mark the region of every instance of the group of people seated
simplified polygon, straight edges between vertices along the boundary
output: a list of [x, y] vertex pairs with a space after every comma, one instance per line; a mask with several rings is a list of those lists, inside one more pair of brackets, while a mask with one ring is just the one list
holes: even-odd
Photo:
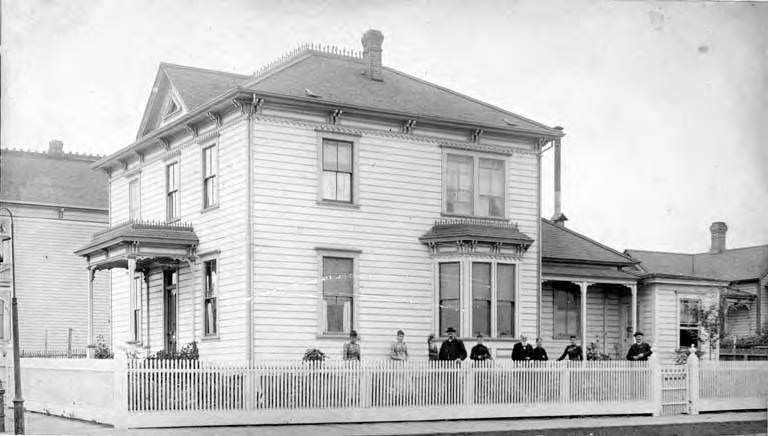
[[[464, 342], [456, 337], [456, 330], [452, 327], [447, 327], [446, 332], [447, 337], [438, 348], [433, 334], [429, 335], [427, 341], [429, 360], [440, 361], [463, 361], [468, 357]], [[521, 335], [521, 341], [513, 346], [511, 357], [513, 361], [548, 361], [549, 357], [543, 346], [543, 341], [541, 337], [536, 338], [535, 346], [529, 344], [527, 335]], [[634, 334], [635, 342], [629, 349], [626, 359], [632, 361], [646, 361], [652, 353], [650, 346], [643, 341], [643, 333], [638, 331]], [[391, 360], [402, 361], [408, 360], [408, 348], [404, 340], [405, 334], [402, 330], [397, 330], [396, 341], [392, 343], [389, 356]], [[350, 339], [343, 347], [343, 360], [360, 360], [360, 348], [357, 331], [351, 330]], [[479, 333], [476, 337], [476, 344], [470, 351], [469, 358], [473, 361], [484, 361], [493, 359], [491, 352], [484, 344], [484, 337]], [[577, 337], [571, 334], [569, 343], [557, 360], [584, 360], [584, 355], [581, 346], [577, 344]]]

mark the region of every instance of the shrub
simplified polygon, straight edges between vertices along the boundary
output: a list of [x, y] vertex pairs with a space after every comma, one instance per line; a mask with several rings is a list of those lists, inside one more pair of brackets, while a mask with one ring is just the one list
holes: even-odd
[[199, 360], [199, 353], [196, 341], [194, 341], [187, 344], [180, 349], [172, 352], [164, 350], [160, 350], [153, 356], [149, 356], [148, 359], [167, 360]]
[[762, 333], [763, 334], [746, 336], [739, 338], [728, 337], [721, 342], [721, 348], [730, 348], [734, 347], [735, 342], [735, 348], [752, 348], [758, 346], [768, 346], [768, 329]]
[[325, 360], [327, 356], [323, 352], [316, 348], [312, 348], [307, 350], [303, 356], [302, 360], [306, 362], [321, 362]]
[[111, 350], [107, 344], [105, 339], [103, 335], [98, 335], [96, 341], [94, 353], [94, 357], [97, 359], [110, 359], [114, 357], [114, 353]]

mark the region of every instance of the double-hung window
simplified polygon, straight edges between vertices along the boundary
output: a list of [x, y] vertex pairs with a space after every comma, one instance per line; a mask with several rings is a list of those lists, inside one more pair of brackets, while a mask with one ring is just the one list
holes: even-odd
[[134, 282], [134, 292], [131, 298], [131, 326], [132, 340], [137, 343], [141, 341], [142, 305], [142, 287], [143, 281], [140, 275], [138, 275], [133, 278]]
[[217, 159], [217, 148], [216, 144], [206, 147], [202, 150], [203, 172], [203, 209], [207, 209], [216, 205], [218, 201], [217, 194], [217, 174], [218, 170]]
[[166, 165], [166, 220], [169, 222], [174, 221], [179, 219], [180, 210], [179, 191], [179, 162], [174, 162]]
[[217, 310], [217, 259], [212, 259], [203, 263], [204, 273], [203, 285], [204, 291], [204, 336], [214, 336], [218, 334], [217, 321], [218, 323]]
[[[439, 329], [442, 334], [449, 326], [457, 330], [457, 334], [467, 336], [481, 334], [487, 337], [502, 338], [513, 338], [515, 332], [516, 265], [491, 259], [487, 261], [474, 261], [468, 257], [453, 261], [442, 261], [438, 263], [438, 309]], [[463, 277], [472, 277], [467, 287]]]
[[699, 316], [701, 309], [701, 301], [697, 299], [681, 298], [679, 300], [679, 347], [699, 346]]
[[580, 336], [580, 290], [561, 286], [557, 286], [553, 288], [554, 314], [554, 338], [567, 338], [572, 335], [575, 336]]
[[0, 299], [0, 340], [6, 339], [6, 305], [5, 300]]
[[353, 203], [353, 181], [354, 177], [353, 142], [324, 138], [322, 141], [322, 169], [321, 192], [322, 200]]
[[354, 288], [355, 284], [354, 275], [354, 258], [348, 257], [322, 256], [322, 329], [324, 334], [341, 334], [348, 333], [353, 328]]
[[469, 154], [447, 153], [445, 160], [444, 189], [444, 212], [448, 214], [469, 216], [503, 218], [505, 214], [505, 161], [501, 159], [482, 157], [478, 154]]
[[141, 215], [140, 210], [140, 181], [137, 177], [129, 182], [129, 220], [139, 220]]

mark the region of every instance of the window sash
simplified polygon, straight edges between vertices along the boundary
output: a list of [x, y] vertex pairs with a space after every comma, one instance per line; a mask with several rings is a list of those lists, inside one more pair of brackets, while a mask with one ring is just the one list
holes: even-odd
[[505, 217], [505, 185], [506, 181], [505, 168], [506, 162], [501, 159], [486, 158], [475, 155], [455, 154], [448, 153], [446, 157], [444, 178], [445, 212], [451, 214], [485, 217]]
[[352, 142], [323, 139], [322, 148], [322, 199], [327, 200], [345, 202], [352, 202], [352, 190], [354, 165], [353, 156], [353, 144]]
[[496, 315], [497, 326], [496, 337], [514, 337], [515, 331], [514, 327], [515, 315], [515, 307], [516, 265], [497, 263], [496, 288], [496, 304], [497, 306]]
[[580, 296], [579, 292], [566, 289], [553, 288], [554, 326], [554, 333], [555, 337], [580, 336]]
[[322, 321], [324, 333], [347, 333], [351, 331], [354, 319], [353, 313], [354, 295], [354, 258], [333, 256], [322, 256], [322, 293], [323, 307]]
[[217, 162], [217, 145], [212, 145], [203, 149], [203, 207], [207, 208], [215, 205], [217, 201], [216, 194]]
[[143, 282], [142, 277], [136, 276], [134, 279], [134, 292], [131, 296], [131, 331], [134, 342], [141, 342], [142, 312], [142, 306]]
[[482, 262], [472, 262], [472, 284], [471, 288], [472, 296], [472, 335], [482, 334], [486, 336], [491, 336], [491, 305], [492, 301], [491, 264]]
[[140, 191], [139, 180], [137, 179], [129, 182], [129, 219], [134, 220], [140, 219]]
[[178, 179], [179, 175], [178, 168], [178, 162], [175, 162], [166, 166], [166, 211], [167, 221], [172, 221], [179, 218], [179, 202], [178, 187], [179, 183]]
[[217, 326], [217, 298], [210, 296], [205, 298], [204, 305], [204, 335], [209, 336], [216, 335], [218, 331]]

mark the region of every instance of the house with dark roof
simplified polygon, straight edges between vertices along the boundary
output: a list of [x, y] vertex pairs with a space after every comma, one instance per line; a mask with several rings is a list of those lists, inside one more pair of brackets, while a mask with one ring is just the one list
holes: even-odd
[[640, 305], [649, 303], [639, 298], [637, 286], [638, 276], [630, 271], [638, 261], [567, 227], [562, 220], [551, 221], [542, 218], [542, 276], [540, 334], [550, 350], [561, 351], [568, 345], [570, 335], [577, 336], [583, 345], [594, 344], [596, 351], [614, 358], [624, 358], [629, 347], [633, 342], [633, 335], [638, 329], [637, 313]]
[[[93, 233], [105, 229], [108, 221], [108, 181], [103, 173], [89, 168], [100, 157], [64, 152], [62, 141], [51, 141], [47, 153], [4, 149], [0, 150], [0, 206], [9, 208], [14, 218], [12, 234], [9, 216], [3, 211], [0, 215], [0, 233], [13, 239], [3, 241], [1, 246], [3, 261], [0, 265], [0, 338], [6, 342], [10, 337], [9, 311], [12, 271], [11, 264], [15, 262], [16, 288], [19, 311], [19, 336], [21, 349], [26, 352], [65, 351], [70, 343], [73, 348], [83, 350], [88, 343], [89, 329], [91, 335], [102, 335], [108, 343], [110, 337], [108, 281], [106, 275], [94, 279], [95, 296], [91, 302], [93, 318], [89, 323], [89, 306], [88, 279], [80, 258], [72, 252], [88, 241]], [[12, 259], [10, 246], [13, 241], [16, 259]]]
[[667, 340], [669, 346], [686, 346], [698, 341], [698, 335], [689, 333], [698, 322], [695, 316], [685, 312], [703, 307], [707, 302], [698, 297], [685, 294], [681, 289], [682, 283], [697, 283], [701, 286], [715, 286], [721, 289], [719, 296], [720, 302], [725, 305], [724, 329], [727, 335], [739, 337], [758, 333], [768, 328], [768, 244], [750, 247], [726, 249], [727, 224], [723, 222], [715, 222], [710, 226], [711, 244], [709, 252], [691, 254], [629, 249], [624, 252], [640, 262], [639, 267], [647, 284], [656, 283], [658, 289], [662, 284], [670, 290], [666, 293], [666, 313], [656, 322], [667, 322], [679, 327], [680, 334]]
[[115, 347], [143, 351], [172, 350], [196, 340], [203, 358], [295, 359], [314, 346], [338, 358], [350, 331], [358, 331], [364, 358], [386, 357], [396, 330], [405, 330], [412, 357], [426, 357], [427, 348], [417, 346], [431, 333], [443, 334], [450, 326], [469, 342], [481, 332], [494, 350], [510, 345], [523, 333], [534, 335], [538, 330], [541, 237], [540, 226], [540, 155], [545, 145], [559, 142], [564, 132], [383, 65], [383, 34], [372, 29], [362, 37], [363, 51], [305, 45], [248, 76], [161, 63], [135, 142], [92, 164], [108, 176], [110, 191], [110, 227], [77, 250], [91, 271], [105, 271], [111, 276], [112, 328]]

